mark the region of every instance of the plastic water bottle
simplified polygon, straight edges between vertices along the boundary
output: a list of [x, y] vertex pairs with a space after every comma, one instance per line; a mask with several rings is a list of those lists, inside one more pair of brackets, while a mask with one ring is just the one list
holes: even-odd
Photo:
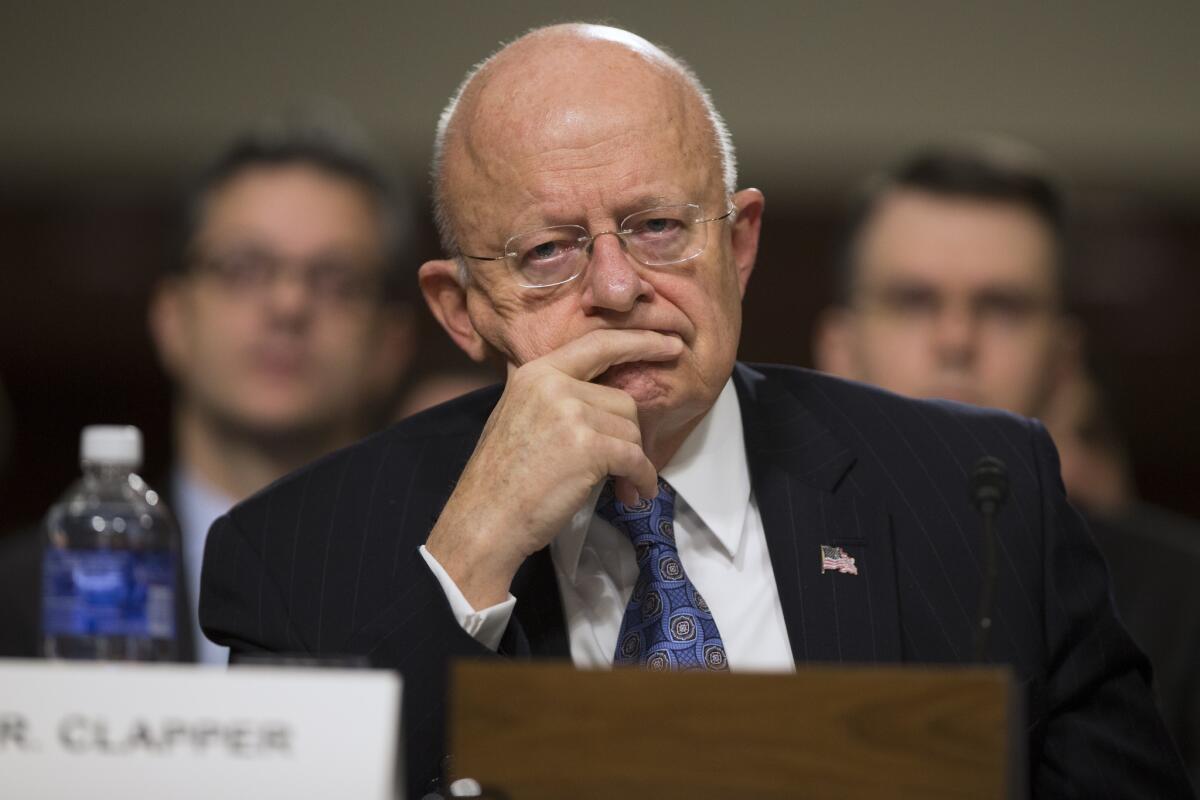
[[48, 512], [45, 522], [42, 576], [42, 653], [50, 658], [157, 661], [175, 660], [178, 654], [175, 606], [179, 586], [178, 567], [179, 535], [172, 518], [155, 491], [149, 488], [137, 473], [142, 461], [141, 431], [131, 426], [88, 426], [81, 433], [80, 458], [83, 475]]

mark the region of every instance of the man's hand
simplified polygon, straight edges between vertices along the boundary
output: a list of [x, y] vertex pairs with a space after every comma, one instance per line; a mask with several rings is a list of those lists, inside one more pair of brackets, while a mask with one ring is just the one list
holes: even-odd
[[589, 382], [613, 365], [639, 361], [668, 362], [681, 354], [681, 340], [649, 330], [596, 330], [510, 372], [503, 395], [489, 419], [478, 444], [425, 545], [476, 609], [504, 601], [513, 577], [525, 559], [548, 544], [600, 482], [613, 475], [619, 499], [629, 505], [657, 493], [657, 471], [643, 451], [636, 402], [624, 391]]

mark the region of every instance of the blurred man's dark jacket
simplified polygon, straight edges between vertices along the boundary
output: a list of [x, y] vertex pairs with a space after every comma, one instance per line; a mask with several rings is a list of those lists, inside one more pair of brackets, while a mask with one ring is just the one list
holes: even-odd
[[1178, 745], [1196, 786], [1200, 786], [1200, 526], [1192, 520], [1141, 502], [1116, 516], [1088, 516], [1094, 537], [1109, 566], [1115, 602], [1123, 623], [1148, 657], [1154, 669], [1154, 685], [1163, 716]]

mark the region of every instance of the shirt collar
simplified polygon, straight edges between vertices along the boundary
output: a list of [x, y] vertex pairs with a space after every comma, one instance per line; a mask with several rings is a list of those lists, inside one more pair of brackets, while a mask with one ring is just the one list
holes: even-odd
[[[712, 532], [731, 559], [739, 549], [750, 498], [750, 478], [744, 443], [740, 405], [731, 377], [726, 383], [715, 404], [686, 439], [678, 451], [660, 474]], [[580, 557], [602, 485], [598, 485], [554, 541], [551, 553], [558, 569], [574, 583]]]
[[173, 472], [172, 499], [177, 520], [186, 544], [197, 540], [202, 543], [211, 524], [234, 505], [234, 501], [209, 484], [184, 465], [177, 465]]

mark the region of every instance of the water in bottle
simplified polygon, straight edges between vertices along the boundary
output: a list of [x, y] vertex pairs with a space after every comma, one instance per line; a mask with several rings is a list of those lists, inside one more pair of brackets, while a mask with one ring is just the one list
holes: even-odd
[[178, 657], [175, 602], [179, 588], [178, 565], [179, 536], [172, 518], [159, 497], [137, 474], [142, 458], [141, 432], [133, 426], [88, 426], [81, 434], [80, 459], [83, 475], [49, 511], [45, 519], [42, 594], [42, 642], [44, 655], [51, 658], [114, 660], [169, 661]]

